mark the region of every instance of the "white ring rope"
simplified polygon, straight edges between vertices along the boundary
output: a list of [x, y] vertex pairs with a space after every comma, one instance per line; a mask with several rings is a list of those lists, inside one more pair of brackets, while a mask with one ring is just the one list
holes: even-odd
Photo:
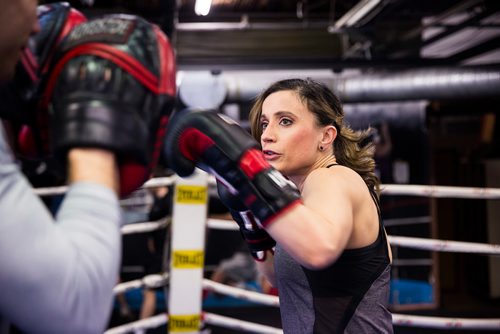
[[[490, 244], [466, 242], [462, 242], [445, 240], [421, 238], [417, 238], [398, 236], [388, 236], [391, 246], [397, 246], [417, 249], [446, 252], [459, 252], [480, 254], [487, 255], [500, 255], [500, 245], [496, 244]], [[207, 224], [209, 228], [231, 230], [237, 230], [238, 228], [237, 224], [229, 220], [213, 219], [208, 219]]]
[[113, 293], [116, 295], [131, 290], [145, 287], [148, 288], [156, 288], [165, 286], [168, 282], [169, 276], [167, 272], [163, 274], [157, 274], [147, 275], [140, 279], [130, 281], [118, 284], [113, 288]]
[[169, 217], [167, 218], [152, 222], [147, 222], [128, 224], [121, 227], [121, 232], [125, 235], [129, 234], [142, 233], [150, 232], [164, 228], [170, 224], [171, 218]]
[[436, 239], [417, 238], [400, 236], [388, 236], [389, 242], [392, 246], [398, 246], [416, 249], [445, 252], [470, 253], [486, 255], [500, 255], [500, 245], [496, 244], [489, 244], [466, 242], [453, 241]]
[[[395, 236], [389, 235], [388, 238], [391, 246], [395, 246], [432, 251], [466, 253], [471, 253], [485, 255], [500, 255], [500, 244], [491, 244], [455, 241], [436, 239], [418, 238], [399, 236]], [[151, 222], [131, 224], [123, 226], [121, 231], [125, 234], [150, 232], [151, 231], [165, 227], [168, 223], [167, 221], [164, 222]], [[231, 230], [237, 231], [239, 226], [231, 220], [215, 219], [207, 219], [207, 226], [212, 229]]]
[[147, 181], [147, 182], [141, 187], [146, 189], [172, 185], [175, 181], [177, 177], [176, 175], [172, 175], [174, 176], [165, 177], [161, 177], [153, 178]]
[[[246, 331], [255, 333], [272, 334], [282, 334], [283, 332], [281, 329], [232, 318], [205, 312], [202, 315], [203, 319], [203, 323], [233, 329], [240, 331]], [[112, 328], [104, 332], [104, 334], [123, 334], [132, 332], [143, 329], [150, 329], [159, 327], [168, 323], [168, 316], [165, 312], [152, 317], [136, 321], [123, 325]]]
[[240, 229], [239, 228], [236, 222], [232, 220], [228, 219], [216, 219], [208, 218], [207, 221], [207, 227], [211, 229], [224, 230], [230, 230], [237, 231]]
[[424, 328], [458, 329], [475, 330], [496, 330], [500, 329], [500, 319], [485, 318], [481, 319], [453, 318], [444, 318], [425, 316], [420, 316], [397, 314], [392, 314], [394, 325]]
[[278, 297], [274, 296], [246, 290], [226, 285], [212, 281], [207, 279], [203, 279], [202, 285], [204, 289], [226, 295], [241, 299], [271, 306], [279, 307], [279, 302]]
[[445, 197], [454, 198], [463, 198], [486, 199], [500, 199], [500, 188], [489, 188], [467, 187], [444, 186], [424, 185], [409, 185], [389, 184], [387, 185], [381, 185], [381, 193], [387, 195], [409, 195], [431, 197], [437, 197], [441, 198]]
[[143, 329], [150, 329], [160, 327], [168, 322], [168, 316], [165, 312], [151, 317], [132, 322], [112, 328], [104, 332], [104, 334], [123, 334], [137, 331]]
[[[477, 319], [455, 318], [436, 317], [418, 316], [398, 314], [393, 314], [393, 324], [396, 325], [417, 327], [440, 328], [485, 329], [500, 329], [500, 319]], [[214, 291], [221, 294], [226, 294], [238, 298], [242, 298], [249, 301], [260, 303], [263, 297], [254, 298], [255, 295], [264, 295], [255, 292], [237, 288], [225, 286], [205, 279], [203, 282], [203, 287]], [[266, 304], [267, 305], [279, 307], [279, 298], [276, 296], [265, 295], [264, 293]]]
[[[385, 195], [409, 195], [429, 197], [435, 197], [464, 198], [487, 199], [500, 199], [500, 188], [459, 187], [449, 186], [421, 185], [410, 185], [388, 184], [386, 185], [381, 185], [381, 192]], [[146, 189], [172, 185], [178, 176], [175, 176], [154, 178], [147, 181], [142, 187]], [[34, 189], [35, 194], [42, 196], [56, 195], [66, 193], [68, 186], [62, 186], [60, 187], [38, 188]], [[215, 184], [215, 178], [209, 176], [209, 184]]]
[[[450, 329], [457, 328], [469, 330], [496, 330], [500, 329], [500, 319], [487, 318], [481, 319], [435, 317], [398, 314], [392, 313], [393, 325], [399, 326], [420, 327], [439, 329]], [[225, 285], [205, 279], [202, 284], [204, 289], [240, 299], [270, 306], [279, 307], [279, 298], [275, 296], [259, 293]], [[204, 313], [206, 322], [215, 325], [225, 326], [225, 327], [262, 333], [281, 333], [283, 332], [279, 329], [220, 316], [208, 313]], [[168, 318], [166, 314], [162, 314], [151, 318], [145, 319], [114, 328], [105, 332], [105, 334], [119, 334], [142, 328], [151, 328], [158, 327], [166, 323]], [[120, 284], [115, 287], [114, 291], [125, 291], [121, 286], [146, 286], [147, 280], [143, 279]], [[167, 277], [160, 275], [148, 275], [151, 276], [158, 276], [153, 279], [157, 284], [166, 283]]]
[[50, 196], [63, 194], [67, 192], [68, 188], [68, 186], [61, 186], [59, 187], [55, 187], [37, 188], [33, 189], [35, 194], [39, 196]]
[[246, 331], [254, 333], [273, 334], [283, 334], [283, 330], [265, 325], [244, 321], [210, 313], [203, 313], [204, 322], [208, 324], [234, 329], [240, 331]]

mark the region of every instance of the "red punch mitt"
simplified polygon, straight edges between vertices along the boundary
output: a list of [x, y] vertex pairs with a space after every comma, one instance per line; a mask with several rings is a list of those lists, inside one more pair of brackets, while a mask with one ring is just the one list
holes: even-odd
[[65, 162], [67, 151], [76, 147], [99, 148], [115, 152], [120, 170], [120, 185], [121, 195], [125, 196], [143, 184], [149, 177], [151, 171], [158, 162], [161, 151], [168, 118], [174, 106], [176, 88], [175, 83], [175, 60], [173, 50], [167, 37], [158, 27], [137, 16], [125, 15], [113, 15], [91, 20], [74, 28], [64, 40], [59, 47], [50, 70], [41, 106], [50, 110], [50, 147], [58, 160]]

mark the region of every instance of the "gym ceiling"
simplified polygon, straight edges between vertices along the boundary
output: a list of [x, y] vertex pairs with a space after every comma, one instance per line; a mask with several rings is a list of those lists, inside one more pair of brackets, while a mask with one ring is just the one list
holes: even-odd
[[195, 13], [195, 0], [95, 0], [92, 7], [83, 7], [79, 1], [70, 1], [74, 6], [82, 9], [89, 15], [110, 12], [121, 12], [137, 14], [159, 24], [171, 37], [177, 51], [179, 70], [202, 70], [293, 69], [331, 69], [337, 71], [348, 68], [381, 68], [385, 69], [445, 66], [500, 65], [500, 2], [493, 0], [332, 0], [213, 0], [208, 15], [202, 16]]

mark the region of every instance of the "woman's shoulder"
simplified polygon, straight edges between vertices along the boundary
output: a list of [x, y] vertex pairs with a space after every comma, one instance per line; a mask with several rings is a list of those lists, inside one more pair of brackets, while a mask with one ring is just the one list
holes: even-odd
[[310, 186], [316, 187], [317, 186], [321, 186], [334, 185], [338, 187], [345, 187], [349, 189], [357, 189], [358, 186], [366, 186], [363, 180], [359, 174], [353, 170], [345, 166], [341, 165], [335, 165], [328, 168], [324, 167], [313, 170], [307, 177], [304, 183], [304, 188]]
[[362, 181], [362, 179], [360, 175], [352, 169], [343, 165], [337, 164], [333, 165], [329, 165], [329, 167], [323, 167], [315, 169], [308, 175], [307, 179], [311, 179], [324, 178], [324, 179], [335, 178], [333, 179], [339, 178], [346, 179], [344, 178], [353, 179], [358, 179]]

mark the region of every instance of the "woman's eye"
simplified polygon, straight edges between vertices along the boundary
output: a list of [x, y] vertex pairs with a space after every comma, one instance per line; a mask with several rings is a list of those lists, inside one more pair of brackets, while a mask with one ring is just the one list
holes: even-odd
[[280, 122], [280, 124], [287, 126], [287, 125], [291, 125], [292, 123], [293, 122], [289, 119], [282, 119]]
[[261, 129], [264, 130], [267, 126], [268, 124], [263, 122], [262, 124], [261, 122]]

